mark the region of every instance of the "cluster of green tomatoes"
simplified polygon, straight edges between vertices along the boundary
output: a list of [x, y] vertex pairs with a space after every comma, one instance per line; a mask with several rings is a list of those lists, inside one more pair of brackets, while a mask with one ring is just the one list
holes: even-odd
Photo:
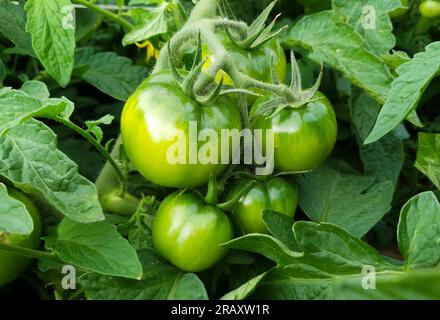
[[[206, 185], [212, 176], [220, 176], [229, 165], [219, 163], [171, 164], [167, 161], [167, 151], [174, 142], [169, 136], [178, 129], [189, 135], [189, 122], [197, 121], [198, 130], [209, 129], [219, 132], [223, 129], [242, 129], [243, 124], [235, 94], [221, 95], [213, 103], [203, 104], [184, 92], [174, 79], [170, 70], [163, 70], [147, 78], [127, 101], [121, 117], [121, 131], [124, 149], [133, 166], [148, 180], [161, 186], [179, 189], [164, 199], [157, 211], [152, 228], [153, 244], [160, 254], [180, 269], [190, 272], [198, 272], [209, 268], [218, 262], [226, 253], [226, 249], [220, 245], [240, 234], [269, 232], [262, 218], [263, 210], [274, 210], [293, 219], [297, 205], [297, 189], [290, 179], [278, 174], [270, 176], [242, 176], [229, 184], [218, 194], [215, 186], [209, 185], [207, 197], [203, 197], [195, 188]], [[272, 130], [274, 137], [274, 165], [276, 173], [295, 173], [313, 170], [324, 162], [331, 152], [336, 141], [337, 131], [336, 117], [332, 105], [322, 93], [316, 92], [314, 97], [299, 107], [285, 108], [276, 114], [261, 114], [251, 119], [251, 129]], [[274, 71], [278, 79], [285, 80], [287, 66], [285, 53], [277, 39], [273, 39], [255, 48], [239, 48], [228, 36], [219, 34], [222, 44], [242, 73], [260, 81], [271, 83]], [[254, 89], [261, 96], [257, 99], [250, 94], [250, 114], [260, 106], [275, 97], [261, 89]], [[216, 77], [217, 83], [222, 77], [224, 85], [234, 86], [234, 81], [221, 69]], [[207, 56], [205, 69], [213, 62]], [[225, 201], [218, 205], [219, 198]]]

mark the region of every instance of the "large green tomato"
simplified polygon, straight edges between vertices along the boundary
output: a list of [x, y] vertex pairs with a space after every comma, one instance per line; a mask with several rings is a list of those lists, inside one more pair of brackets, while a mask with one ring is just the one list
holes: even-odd
[[[233, 43], [227, 35], [223, 34], [219, 34], [219, 35], [226, 50], [231, 55], [240, 71], [257, 80], [265, 82], [272, 82], [271, 71], [271, 56], [274, 59], [273, 64], [275, 73], [279, 80], [283, 83], [286, 73], [286, 57], [283, 49], [278, 40], [273, 39], [264, 44], [252, 49], [242, 49]], [[234, 86], [233, 80], [224, 71], [219, 71], [216, 76], [216, 81], [219, 82], [223, 75], [223, 84]], [[205, 47], [203, 51], [203, 57], [208, 57], [203, 69], [208, 68], [211, 63], [210, 51]], [[255, 102], [256, 98], [250, 95], [247, 100], [251, 103]], [[256, 92], [261, 92], [257, 90], [253, 90]]]
[[440, 1], [428, 0], [421, 2], [419, 9], [422, 16], [426, 18], [435, 18], [440, 16]]
[[[42, 226], [38, 210], [32, 202], [22, 193], [8, 187], [8, 194], [13, 198], [23, 203], [27, 209], [33, 220], [34, 225], [34, 229], [31, 234], [27, 235], [8, 234], [0, 231], [0, 241], [4, 243], [27, 248], [36, 248], [39, 246]], [[1, 287], [17, 279], [22, 274], [32, 261], [31, 259], [17, 255], [11, 254], [0, 250], [0, 287]]]
[[[258, 181], [246, 192], [241, 197], [231, 210], [240, 228], [245, 234], [250, 233], [268, 233], [268, 230], [263, 221], [262, 215], [264, 210], [273, 210], [281, 213], [293, 219], [297, 205], [297, 191], [295, 186], [279, 176], [266, 181]], [[251, 182], [251, 179], [242, 179], [235, 183], [231, 188], [227, 195], [227, 200], [231, 200]]]
[[227, 215], [217, 207], [205, 204], [203, 199], [197, 194], [187, 191], [188, 192], [177, 191], [164, 199], [157, 211], [153, 224], [152, 233], [154, 248], [165, 258], [182, 270], [189, 272], [197, 272], [205, 270], [217, 263], [228, 251], [219, 245], [233, 239], [233, 229], [230, 221]]
[[205, 106], [200, 104], [193, 99], [185, 95], [173, 79], [169, 71], [165, 71], [154, 75], [145, 80], [128, 100], [122, 112], [121, 129], [123, 144], [127, 155], [136, 169], [147, 179], [161, 186], [182, 188], [199, 186], [207, 182], [210, 175], [217, 175], [225, 169], [227, 165], [221, 160], [222, 151], [232, 156], [231, 143], [222, 143], [222, 139], [213, 139], [207, 136], [203, 137], [199, 136], [209, 129], [221, 138], [221, 129], [242, 129], [240, 113], [236, 104], [229, 97], [223, 96], [219, 97], [214, 104]]
[[[293, 108], [287, 107], [273, 117], [266, 115], [257, 116], [253, 121], [251, 125], [253, 129], [272, 129], [274, 138], [275, 168], [279, 171], [300, 172], [312, 170], [316, 168], [323, 163], [330, 154], [335, 144], [337, 136], [337, 123], [335, 114], [332, 106], [329, 101], [322, 93], [318, 92], [311, 101], [298, 108]], [[256, 104], [253, 106], [254, 110], [262, 103], [271, 97], [264, 97], [257, 100]], [[267, 153], [266, 148], [265, 134], [263, 134], [263, 151]]]

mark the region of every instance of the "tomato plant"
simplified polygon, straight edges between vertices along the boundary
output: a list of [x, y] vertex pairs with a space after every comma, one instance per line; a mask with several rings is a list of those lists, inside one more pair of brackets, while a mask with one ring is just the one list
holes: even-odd
[[[60, 300], [207, 300], [303, 300], [316, 299], [343, 300], [440, 299], [440, 182], [440, 116], [435, 106], [439, 98], [440, 43], [439, 2], [427, 0], [196, 0], [0, 0], [0, 297]], [[178, 303], [177, 316], [184, 304]]]

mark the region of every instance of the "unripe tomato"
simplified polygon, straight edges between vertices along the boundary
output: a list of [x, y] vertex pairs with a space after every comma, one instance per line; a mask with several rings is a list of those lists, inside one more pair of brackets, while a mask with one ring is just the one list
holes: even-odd
[[185, 192], [177, 191], [164, 199], [157, 211], [153, 224], [152, 230], [153, 244], [157, 251], [166, 259], [182, 270], [189, 272], [198, 272], [207, 269], [215, 264], [227, 253], [227, 249], [219, 246], [219, 245], [233, 239], [233, 229], [230, 221], [227, 215], [217, 207], [205, 204], [203, 199], [198, 195], [189, 191]]
[[423, 1], [420, 5], [419, 9], [422, 16], [428, 18], [435, 18], [440, 16], [440, 1], [428, 0], [427, 1]]
[[[295, 186], [282, 177], [271, 178], [267, 181], [258, 181], [246, 192], [241, 197], [231, 210], [241, 230], [245, 233], [269, 233], [267, 228], [263, 221], [263, 210], [272, 210], [284, 214], [293, 219], [297, 205], [297, 191]], [[251, 179], [241, 179], [233, 185], [227, 195], [227, 200], [231, 200], [251, 182]]]
[[[202, 162], [199, 155], [205, 155], [209, 152], [203, 152], [204, 148], [210, 139], [198, 139], [198, 134], [205, 129], [213, 129], [219, 138], [223, 129], [242, 129], [241, 116], [237, 106], [229, 97], [221, 96], [211, 105], [204, 106], [183, 93], [181, 89], [175, 82], [169, 71], [164, 71], [147, 78], [128, 100], [123, 110], [121, 120], [121, 131], [124, 148], [128, 157], [136, 169], [147, 179], [161, 186], [182, 188], [199, 186], [207, 182], [210, 175], [217, 175], [225, 169], [228, 164], [222, 164], [221, 154], [227, 151], [232, 158], [231, 144], [222, 143], [220, 138], [217, 142], [215, 161]], [[177, 159], [178, 152], [176, 145], [182, 146], [180, 154], [184, 154], [183, 161]], [[177, 144], [179, 135], [183, 143]], [[195, 133], [194, 137], [191, 132]]]
[[[0, 232], [0, 241], [4, 243], [27, 248], [38, 248], [40, 241], [42, 227], [39, 212], [35, 205], [31, 202], [29, 198], [22, 193], [11, 188], [8, 188], [8, 192], [9, 196], [23, 203], [33, 220], [34, 228], [32, 232], [28, 235], [9, 234], [4, 232]], [[32, 261], [32, 259], [5, 252], [0, 250], [0, 287], [1, 287], [17, 279], [26, 269]]]
[[[322, 93], [318, 92], [311, 101], [298, 108], [287, 107], [273, 117], [269, 114], [256, 116], [251, 125], [253, 129], [273, 129], [274, 140], [275, 167], [278, 171], [299, 172], [307, 171], [315, 169], [325, 161], [332, 151], [336, 141], [337, 135], [337, 123], [335, 114], [332, 106], [329, 101]], [[253, 108], [255, 109], [271, 97], [265, 97], [258, 99]], [[265, 152], [266, 143], [265, 140], [266, 134], [263, 134], [263, 151]]]
[[[233, 43], [228, 36], [224, 34], [220, 34], [220, 37], [227, 52], [230, 53], [240, 71], [257, 80], [270, 83], [272, 82], [271, 71], [271, 60], [273, 56], [274, 73], [282, 83], [284, 81], [286, 73], [286, 57], [283, 49], [278, 40], [273, 39], [264, 44], [253, 49], [242, 49]], [[224, 71], [219, 71], [216, 76], [216, 80], [218, 83], [223, 75], [223, 84], [234, 86], [233, 80]], [[210, 50], [205, 46], [203, 52], [202, 58], [209, 57], [204, 66], [204, 70], [208, 68], [212, 62], [210, 56]], [[249, 95], [247, 99], [251, 105], [256, 100], [255, 96]], [[264, 93], [257, 90], [253, 90], [257, 93]]]

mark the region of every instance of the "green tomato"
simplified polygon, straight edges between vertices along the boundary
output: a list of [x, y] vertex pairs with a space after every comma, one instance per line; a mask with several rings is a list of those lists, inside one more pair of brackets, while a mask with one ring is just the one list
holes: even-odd
[[422, 2], [419, 7], [420, 12], [423, 17], [428, 18], [435, 18], [440, 16], [440, 2], [438, 1], [428, 0]]
[[[220, 137], [222, 129], [242, 129], [241, 116], [237, 106], [229, 97], [223, 96], [219, 97], [214, 104], [205, 106], [201, 105], [193, 99], [184, 94], [181, 89], [174, 81], [169, 71], [165, 71], [154, 75], [144, 81], [128, 100], [123, 110], [121, 120], [121, 131], [124, 148], [127, 155], [136, 169], [147, 179], [160, 186], [182, 188], [199, 186], [207, 182], [210, 175], [217, 175], [223, 171], [227, 165], [222, 163], [221, 158], [222, 152], [229, 152], [230, 158], [232, 154], [231, 144], [223, 143], [219, 138], [215, 146], [212, 138], [198, 139], [198, 135], [202, 130], [211, 129]], [[210, 160], [206, 155], [215, 155]], [[209, 146], [215, 151], [211, 153]], [[184, 156], [179, 158], [179, 154]]]
[[225, 213], [215, 206], [207, 205], [201, 197], [195, 193], [178, 191], [165, 198], [158, 209], [153, 224], [152, 230], [153, 244], [157, 251], [166, 259], [182, 270], [189, 272], [198, 272], [208, 269], [216, 263], [227, 253], [227, 249], [219, 246], [221, 244], [233, 239], [233, 229], [230, 221], [228, 217]]
[[407, 12], [409, 9], [409, 0], [401, 0], [401, 7], [398, 8], [389, 13], [390, 18], [396, 20], [394, 19], [399, 19], [403, 17]]
[[[240, 228], [245, 234], [252, 233], [270, 233], [263, 221], [263, 210], [272, 210], [284, 214], [293, 219], [297, 205], [297, 191], [295, 186], [279, 176], [266, 181], [258, 181], [247, 191], [243, 194], [231, 210]], [[227, 195], [227, 201], [231, 200], [249, 184], [253, 180], [249, 179], [242, 179], [235, 183], [231, 188]]]
[[[252, 49], [242, 49], [233, 43], [228, 36], [224, 34], [220, 34], [221, 40], [227, 52], [231, 55], [240, 71], [245, 74], [257, 80], [272, 83], [271, 70], [272, 63], [271, 60], [273, 56], [273, 63], [275, 74], [282, 83], [286, 75], [286, 57], [283, 49], [278, 40], [273, 39], [264, 44]], [[234, 86], [234, 83], [230, 76], [223, 71], [219, 71], [216, 76], [216, 81], [219, 82], [222, 76], [224, 85]], [[211, 51], [205, 46], [202, 54], [203, 58], [208, 57], [203, 69], [207, 69], [212, 62], [209, 56]], [[249, 95], [248, 100], [251, 104], [257, 100], [255, 96]], [[258, 93], [263, 93], [262, 91], [256, 90], [252, 90]]]
[[[38, 247], [40, 242], [41, 232], [42, 227], [39, 212], [33, 203], [22, 193], [11, 188], [8, 188], [8, 192], [9, 196], [23, 203], [33, 220], [34, 228], [32, 232], [28, 235], [9, 234], [4, 232], [0, 232], [0, 242], [9, 244], [26, 248], [31, 248], [33, 249]], [[26, 269], [32, 261], [32, 259], [4, 252], [0, 250], [0, 287], [1, 287], [17, 279]]]
[[[251, 125], [253, 129], [263, 129], [263, 151], [266, 152], [265, 129], [272, 129], [274, 138], [275, 167], [278, 171], [299, 172], [309, 171], [314, 169], [321, 165], [327, 158], [333, 149], [337, 138], [337, 123], [335, 114], [332, 106], [329, 101], [322, 93], [318, 92], [311, 101], [298, 108], [293, 108], [287, 107], [273, 117], [266, 115], [257, 116], [253, 121]], [[264, 97], [259, 99], [253, 107], [254, 111], [261, 104], [271, 97]]]

